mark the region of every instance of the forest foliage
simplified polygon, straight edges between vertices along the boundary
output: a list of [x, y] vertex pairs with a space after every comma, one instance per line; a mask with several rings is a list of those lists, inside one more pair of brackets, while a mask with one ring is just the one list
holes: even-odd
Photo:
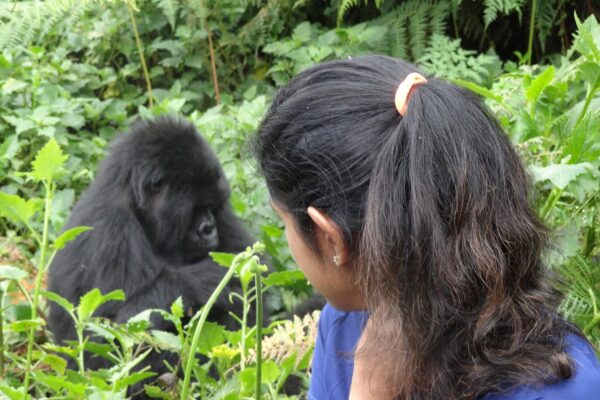
[[[277, 88], [301, 70], [324, 60], [378, 52], [412, 60], [432, 75], [448, 79], [483, 96], [525, 160], [536, 188], [532, 196], [539, 213], [553, 230], [552, 247], [544, 254], [547, 265], [562, 277], [562, 314], [579, 326], [598, 350], [600, 343], [600, 45], [599, 7], [590, 1], [562, 0], [137, 0], [0, 0], [0, 350], [0, 393], [11, 399], [40, 398], [124, 399], [128, 387], [152, 374], [134, 368], [152, 347], [182, 353], [181, 375], [163, 376], [145, 391], [156, 398], [260, 398], [284, 398], [284, 383], [291, 374], [306, 382], [318, 314], [272, 324], [262, 332], [250, 327], [233, 333], [203, 319], [203, 310], [185, 327], [181, 302], [160, 313], [177, 327], [177, 334], [149, 330], [147, 312], [120, 326], [93, 317], [93, 311], [105, 301], [122, 299], [123, 293], [89, 292], [77, 306], [44, 289], [45, 272], [54, 253], [83, 230], [61, 231], [73, 204], [92, 179], [109, 141], [137, 118], [179, 113], [194, 123], [217, 152], [233, 189], [231, 204], [263, 244], [237, 256], [218, 254], [215, 260], [230, 268], [229, 278], [256, 281], [270, 293], [268, 309], [274, 322], [311, 293], [311, 288], [295, 266], [286, 245], [281, 226], [269, 206], [265, 187], [251, 161], [247, 145]], [[45, 328], [46, 305], [52, 300], [67, 309], [81, 332], [78, 341], [67, 346], [53, 345]], [[110, 370], [88, 371], [82, 360], [83, 349], [108, 357], [115, 364]], [[104, 337], [107, 343], [100, 345], [85, 341], [84, 328]], [[268, 252], [273, 274], [266, 274], [256, 254]], [[77, 369], [67, 369], [65, 358], [76, 360]], [[254, 299], [257, 293], [247, 290], [246, 299]]]

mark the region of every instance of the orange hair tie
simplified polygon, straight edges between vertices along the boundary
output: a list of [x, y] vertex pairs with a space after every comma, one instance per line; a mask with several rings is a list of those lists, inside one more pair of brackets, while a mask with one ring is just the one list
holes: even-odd
[[419, 85], [427, 82], [427, 79], [418, 73], [414, 72], [407, 75], [405, 79], [401, 83], [398, 88], [395, 97], [395, 104], [396, 108], [402, 117], [406, 114], [407, 106], [411, 94], [414, 88]]

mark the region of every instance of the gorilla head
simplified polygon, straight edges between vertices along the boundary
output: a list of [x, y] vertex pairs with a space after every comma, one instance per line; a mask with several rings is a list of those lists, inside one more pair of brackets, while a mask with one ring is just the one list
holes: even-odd
[[173, 264], [188, 264], [206, 258], [209, 252], [218, 249], [220, 241], [216, 220], [229, 199], [229, 187], [217, 158], [208, 145], [191, 124], [170, 118], [164, 118], [151, 122], [142, 121], [132, 127], [129, 134], [123, 135], [115, 142], [109, 155], [104, 162], [99, 175], [113, 181], [104, 183], [114, 191], [115, 183], [120, 186], [121, 201], [128, 201], [127, 207], [134, 211], [156, 253]]

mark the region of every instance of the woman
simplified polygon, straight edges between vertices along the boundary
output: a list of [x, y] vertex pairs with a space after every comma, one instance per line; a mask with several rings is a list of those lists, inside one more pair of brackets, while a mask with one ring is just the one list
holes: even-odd
[[559, 399], [600, 399], [600, 365], [587, 341], [557, 314], [558, 294], [550, 284], [540, 256], [547, 242], [547, 231], [531, 207], [527, 174], [515, 150], [489, 111], [469, 91], [436, 79], [426, 80], [412, 65], [390, 57], [372, 56], [324, 63], [304, 71], [279, 91], [259, 130], [255, 150], [270, 192], [272, 205], [283, 220], [292, 254], [311, 283], [329, 300], [321, 315], [309, 393], [310, 399]]

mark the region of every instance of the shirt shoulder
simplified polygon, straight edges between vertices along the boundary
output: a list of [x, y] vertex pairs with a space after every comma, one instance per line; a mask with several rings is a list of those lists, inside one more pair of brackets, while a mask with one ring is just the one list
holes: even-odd
[[319, 321], [317, 338], [313, 355], [312, 370], [309, 391], [309, 399], [328, 400], [344, 400], [348, 398], [353, 369], [353, 352], [367, 320], [367, 313], [359, 312], [346, 312], [338, 310], [327, 304], [322, 311]]

